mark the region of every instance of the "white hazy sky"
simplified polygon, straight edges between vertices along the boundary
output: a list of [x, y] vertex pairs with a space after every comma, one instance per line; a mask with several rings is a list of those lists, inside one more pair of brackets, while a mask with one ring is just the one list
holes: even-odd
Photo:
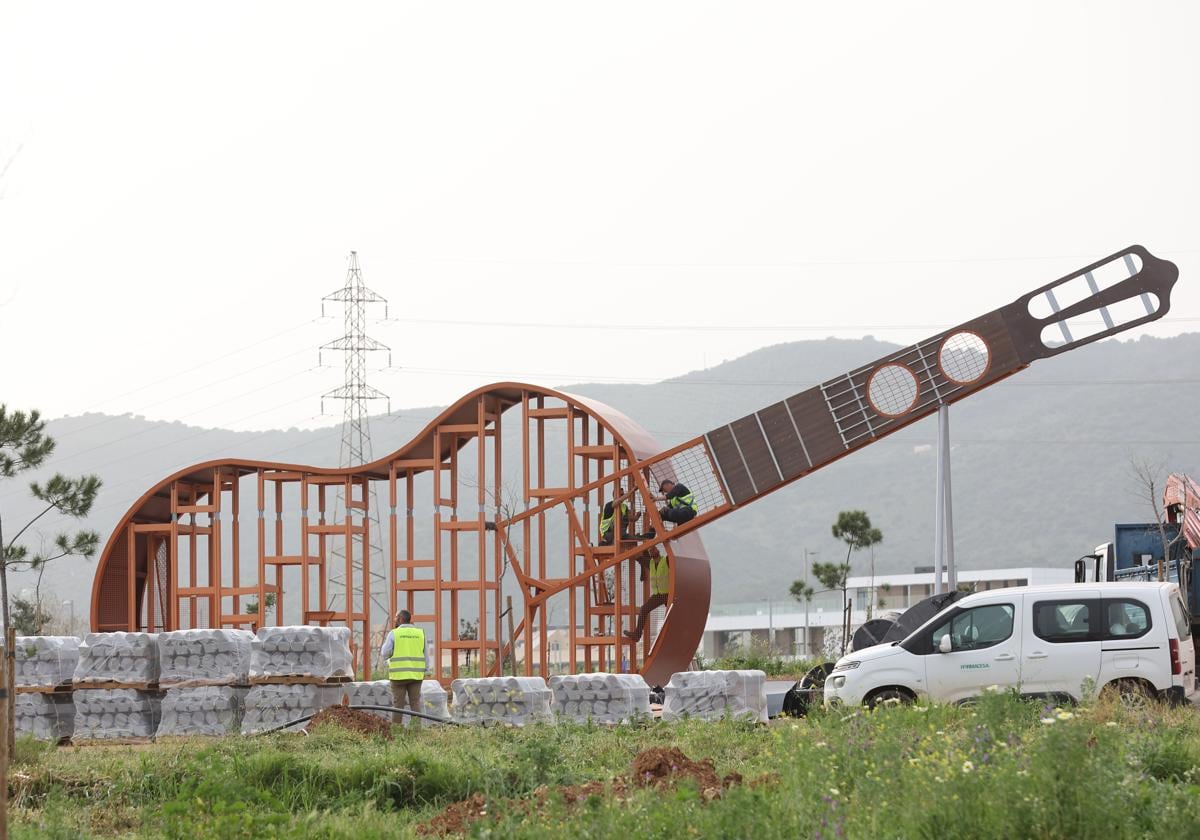
[[579, 381], [652, 381], [714, 364], [771, 343], [830, 335], [911, 341], [981, 313], [1134, 241], [1178, 263], [1182, 272], [1170, 316], [1150, 329], [1158, 336], [1200, 329], [1200, 4], [1192, 2], [524, 3], [9, 3], [0, 22], [0, 402], [57, 416], [95, 410], [243, 429], [323, 425], [318, 396], [341, 382], [339, 359], [318, 370], [316, 346], [341, 334], [340, 318], [318, 320], [321, 297], [343, 284], [348, 251], [358, 250], [367, 284], [391, 300], [390, 321], [371, 325], [399, 368], [371, 376], [396, 408], [445, 403], [489, 380], [517, 378], [553, 385]]

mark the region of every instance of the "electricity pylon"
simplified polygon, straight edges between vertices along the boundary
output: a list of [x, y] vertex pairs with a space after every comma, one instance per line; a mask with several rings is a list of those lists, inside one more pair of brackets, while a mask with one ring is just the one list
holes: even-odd
[[[387, 300], [364, 285], [356, 251], [351, 251], [345, 286], [322, 298], [322, 316], [327, 302], [337, 302], [342, 305], [345, 323], [345, 335], [321, 346], [319, 351], [331, 350], [343, 352], [345, 383], [322, 396], [322, 414], [325, 399], [336, 399], [345, 402], [339, 460], [339, 467], [354, 467], [373, 461], [369, 422], [368, 403], [373, 400], [386, 400], [390, 415], [390, 397], [367, 383], [367, 352], [386, 351], [391, 365], [391, 349], [366, 334], [367, 305], [382, 304], [387, 318]], [[369, 523], [368, 567], [372, 583], [372, 605], [386, 616], [388, 611], [385, 578], [379, 570], [384, 568], [378, 498], [373, 483], [370, 488], [366, 517]], [[349, 547], [336, 543], [331, 553], [333, 559], [329, 576], [330, 591], [330, 609], [337, 611], [340, 598], [347, 613], [353, 613], [356, 599], [361, 601], [361, 592], [355, 593], [353, 581], [345, 581], [345, 552]], [[339, 490], [334, 504], [333, 521], [340, 521], [346, 509], [343, 490]], [[361, 579], [362, 557], [355, 552], [353, 564], [356, 579]], [[371, 643], [371, 639], [362, 639], [360, 643]], [[369, 614], [377, 610], [363, 610]]]

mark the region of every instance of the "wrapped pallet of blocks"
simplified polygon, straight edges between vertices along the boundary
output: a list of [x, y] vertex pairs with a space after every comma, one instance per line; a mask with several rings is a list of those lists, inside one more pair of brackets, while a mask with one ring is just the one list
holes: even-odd
[[73, 677], [74, 684], [116, 683], [130, 685], [145, 685], [156, 684], [159, 676], [159, 657], [157, 645], [157, 634], [138, 632], [87, 633], [79, 652], [79, 658]]
[[283, 626], [260, 628], [252, 644], [250, 674], [251, 680], [266, 680], [283, 677], [305, 677], [324, 678], [354, 676], [349, 645], [351, 636], [350, 629], [346, 627]]
[[[371, 705], [392, 707], [394, 703], [390, 686], [390, 681], [386, 679], [366, 682], [353, 682], [340, 687], [348, 694], [351, 705]], [[448, 717], [448, 695], [437, 680], [426, 680], [422, 682], [419, 712], [444, 719]], [[393, 713], [380, 711], [370, 711], [375, 715], [390, 720]]]
[[153, 737], [157, 731], [160, 717], [160, 699], [157, 693], [126, 688], [76, 690], [73, 694], [75, 710], [74, 740], [139, 739]]
[[70, 683], [79, 660], [80, 639], [72, 636], [18, 636], [14, 645], [15, 665], [14, 677], [16, 687], [26, 687], [51, 688]]
[[158, 737], [198, 735], [217, 736], [239, 733], [242, 724], [248, 688], [231, 686], [195, 686], [168, 689], [161, 702], [161, 719], [157, 732]]
[[592, 721], [600, 723], [624, 723], [636, 717], [650, 715], [649, 701], [650, 687], [639, 674], [586, 673], [551, 677], [548, 683], [554, 698], [554, 710], [559, 716], [580, 722]]
[[75, 711], [71, 694], [20, 693], [16, 695], [14, 703], [15, 725], [16, 734], [31, 736], [37, 739], [55, 742], [71, 737], [73, 733]]
[[265, 684], [252, 686], [245, 698], [245, 710], [241, 727], [242, 734], [248, 735], [268, 730], [339, 703], [346, 692], [344, 686], [326, 686], [306, 684]]
[[728, 716], [767, 723], [766, 677], [764, 672], [756, 670], [708, 671], [674, 673], [665, 689], [662, 718], [666, 722], [688, 717], [713, 720]]
[[244, 685], [248, 680], [251, 656], [251, 648], [255, 635], [249, 631], [217, 629], [192, 629], [160, 633], [158, 637], [160, 668], [159, 683], [165, 686], [184, 687], [206, 685]]
[[465, 723], [500, 723], [517, 726], [535, 722], [553, 722], [551, 707], [553, 694], [540, 677], [495, 677], [489, 678], [457, 679], [450, 684], [453, 700], [452, 712], [455, 720]]

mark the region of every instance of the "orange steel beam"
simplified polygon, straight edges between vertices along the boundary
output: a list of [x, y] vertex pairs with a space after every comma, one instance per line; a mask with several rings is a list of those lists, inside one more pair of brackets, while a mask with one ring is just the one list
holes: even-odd
[[[445, 683], [464, 673], [462, 657], [474, 656], [478, 673], [502, 673], [506, 651], [523, 648], [519, 670], [546, 675], [555, 667], [640, 671], [654, 685], [687, 666], [699, 644], [708, 610], [711, 584], [708, 559], [697, 533], [702, 526], [1018, 371], [1029, 364], [1160, 317], [1167, 312], [1176, 267], [1134, 246], [1038, 289], [999, 309], [666, 450], [621, 412], [587, 398], [522, 383], [500, 383], [473, 391], [445, 410], [403, 449], [362, 467], [338, 469], [231, 459], [207, 462], [179, 471], [149, 489], [120, 521], [100, 557], [91, 601], [94, 630], [236, 626], [287, 621], [351, 626], [360, 674], [370, 676], [376, 629], [387, 630], [397, 609], [408, 609], [433, 642], [433, 674]], [[385, 537], [367, 530], [370, 482], [386, 482], [388, 616], [370, 615], [370, 540]], [[655, 546], [669, 557], [670, 590], [661, 625], [636, 642], [622, 636], [650, 595], [637, 563]], [[257, 582], [250, 586], [240, 579], [240, 482], [257, 481]], [[686, 484], [696, 497], [700, 513], [683, 525], [664, 522], [654, 497], [663, 478]], [[614, 522], [615, 546], [594, 545], [593, 518], [622, 491], [632, 491], [630, 522]], [[346, 609], [334, 612], [329, 603], [329, 558], [340, 545], [346, 559]], [[519, 595], [522, 609], [513, 639], [505, 638], [501, 616], [504, 595]], [[342, 485], [348, 503], [342, 522], [326, 521], [326, 488]], [[518, 405], [520, 424], [503, 452], [501, 416]], [[637, 519], [656, 533], [651, 539], [619, 537]], [[259, 597], [260, 615], [243, 615], [239, 598], [251, 592]], [[286, 536], [296, 515], [300, 549], [289, 554]], [[300, 574], [298, 605], [283, 601], [295, 573]], [[1116, 323], [1108, 317], [1132, 303], [1146, 308]], [[477, 619], [476, 639], [460, 639], [462, 620]], [[159, 540], [165, 542], [166, 574], [153, 569]], [[553, 657], [549, 640], [563, 634], [567, 650]], [[208, 580], [197, 579], [202, 537]], [[267, 594], [278, 598], [273, 617], [263, 615]], [[165, 609], [147, 595], [158, 588], [167, 593]], [[286, 503], [285, 486], [299, 488], [298, 504]], [[363, 562], [356, 581], [353, 566], [356, 548]], [[207, 617], [197, 612], [201, 597], [208, 601]], [[1114, 279], [1112, 266], [1128, 269]]]

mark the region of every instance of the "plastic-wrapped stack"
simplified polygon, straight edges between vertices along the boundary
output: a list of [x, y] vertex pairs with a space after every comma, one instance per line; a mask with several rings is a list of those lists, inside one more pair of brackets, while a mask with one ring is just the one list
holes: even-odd
[[346, 686], [325, 686], [306, 684], [290, 684], [284, 685], [264, 684], [252, 686], [245, 699], [245, 711], [241, 727], [242, 734], [252, 734], [273, 728], [279, 725], [317, 712], [329, 706], [339, 703], [346, 692]]
[[40, 740], [57, 741], [68, 738], [73, 734], [75, 710], [71, 694], [19, 693], [15, 699], [15, 729], [17, 735], [28, 735]]
[[729, 716], [766, 723], [768, 719], [764, 672], [757, 670], [710, 671], [684, 672], [673, 674], [666, 688], [661, 718], [666, 722], [686, 717], [714, 720]]
[[116, 683], [126, 685], [156, 684], [159, 674], [159, 656], [157, 644], [157, 634], [138, 632], [87, 633], [79, 652], [79, 659], [73, 676], [74, 684]]
[[493, 722], [519, 726], [539, 721], [553, 722], [551, 707], [553, 694], [541, 677], [495, 677], [489, 678], [457, 679], [451, 685], [454, 719], [464, 723], [478, 723]]
[[126, 688], [77, 690], [73, 694], [75, 710], [74, 740], [101, 740], [108, 739], [149, 738], [154, 736], [159, 726], [161, 701], [157, 693]]
[[[377, 681], [349, 683], [342, 687], [349, 696], [351, 705], [364, 705], [393, 706], [389, 680], [377, 680]], [[437, 680], [426, 680], [422, 682], [421, 692], [420, 711], [426, 714], [442, 718], [448, 718], [448, 695]], [[371, 713], [391, 721], [392, 712], [372, 711]]]
[[207, 685], [245, 685], [248, 679], [254, 634], [245, 630], [192, 629], [160, 633], [158, 639], [160, 670], [159, 684], [180, 687]]
[[283, 626], [260, 628], [252, 644], [250, 674], [251, 680], [267, 680], [284, 677], [301, 677], [324, 678], [353, 676], [353, 669], [349, 646], [351, 634], [348, 627]]
[[217, 736], [234, 734], [240, 731], [248, 688], [227, 686], [197, 686], [169, 689], [161, 701], [161, 719], [157, 732], [158, 736], [208, 735]]
[[15, 686], [22, 687], [50, 688], [70, 683], [79, 659], [80, 640], [72, 636], [18, 636], [14, 647], [15, 663]]
[[580, 722], [590, 720], [600, 723], [625, 723], [636, 716], [650, 716], [649, 699], [650, 688], [643, 678], [636, 674], [586, 673], [551, 677], [549, 685], [554, 697], [554, 710], [558, 715]]

